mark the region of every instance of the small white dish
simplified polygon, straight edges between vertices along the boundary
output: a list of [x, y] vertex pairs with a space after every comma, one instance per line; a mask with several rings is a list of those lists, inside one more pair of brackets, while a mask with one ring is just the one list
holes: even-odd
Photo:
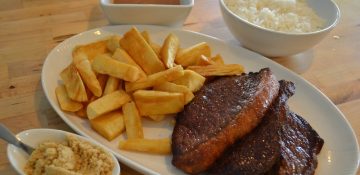
[[[29, 130], [23, 131], [17, 134], [16, 137], [26, 144], [35, 148], [41, 143], [46, 141], [63, 142], [66, 140], [66, 135], [72, 135], [82, 140], [85, 140], [106, 150], [107, 148], [97, 143], [90, 139], [74, 134], [64, 131], [52, 129], [31, 129]], [[7, 151], [7, 155], [10, 162], [13, 167], [18, 173], [22, 175], [26, 175], [23, 170], [29, 157], [27, 153], [21, 149], [13, 145], [8, 144]], [[111, 157], [115, 164], [115, 166], [113, 170], [112, 175], [120, 175], [120, 166], [118, 161], [113, 154], [107, 151]]]
[[101, 8], [102, 6], [103, 11], [111, 24], [147, 24], [158, 25], [179, 27], [183, 24], [190, 12], [194, 4], [194, 0], [180, 0], [180, 5], [144, 4], [114, 4], [112, 0], [100, 0]]
[[244, 46], [249, 49], [257, 52], [265, 56], [272, 57], [287, 56], [296, 54], [302, 52], [311, 48], [320, 42], [337, 24], [340, 18], [340, 11], [336, 3], [331, 0], [307, 0], [307, 3], [325, 22], [323, 29], [314, 32], [304, 33], [289, 33], [270, 30], [251, 23], [235, 14], [228, 8], [224, 2], [226, 0], [219, 0], [221, 9], [222, 15], [227, 26], [231, 32], [240, 42]]

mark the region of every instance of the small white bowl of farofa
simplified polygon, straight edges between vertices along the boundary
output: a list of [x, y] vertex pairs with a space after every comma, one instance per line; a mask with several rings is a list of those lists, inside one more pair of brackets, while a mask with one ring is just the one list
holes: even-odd
[[22, 141], [35, 149], [30, 156], [21, 149], [13, 145], [9, 144], [7, 150], [8, 159], [14, 168], [19, 174], [26, 175], [51, 175], [55, 174], [70, 175], [120, 175], [120, 166], [115, 156], [108, 151], [102, 146], [87, 138], [64, 131], [51, 129], [31, 129], [19, 133], [15, 136]]

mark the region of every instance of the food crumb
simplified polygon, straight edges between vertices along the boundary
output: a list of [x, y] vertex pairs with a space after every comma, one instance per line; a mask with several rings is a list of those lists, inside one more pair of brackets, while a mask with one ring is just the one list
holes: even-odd
[[334, 35], [333, 38], [336, 39], [340, 39], [340, 36], [336, 35]]
[[114, 167], [114, 163], [110, 155], [101, 148], [90, 143], [79, 139], [74, 136], [68, 135], [66, 143], [58, 143], [50, 141], [45, 142], [40, 144], [36, 150], [32, 153], [24, 169], [27, 175], [51, 175], [55, 174], [72, 175], [108, 175], [112, 174], [112, 170]]

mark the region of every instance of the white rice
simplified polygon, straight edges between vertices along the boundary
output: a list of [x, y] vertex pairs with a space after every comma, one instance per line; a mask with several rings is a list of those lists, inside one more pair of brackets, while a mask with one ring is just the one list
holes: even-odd
[[235, 14], [251, 23], [271, 30], [292, 33], [303, 33], [316, 31], [322, 29], [324, 24], [324, 20], [319, 17], [307, 4], [305, 0], [224, 0], [225, 5]]

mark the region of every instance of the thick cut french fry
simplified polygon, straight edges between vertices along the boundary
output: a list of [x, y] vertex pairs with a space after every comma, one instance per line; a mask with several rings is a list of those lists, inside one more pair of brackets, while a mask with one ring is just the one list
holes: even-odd
[[172, 34], [169, 34], [165, 40], [160, 53], [160, 56], [164, 64], [167, 68], [171, 68], [175, 66], [174, 65], [175, 58], [179, 48], [179, 40], [176, 35]]
[[104, 95], [106, 95], [115, 91], [119, 89], [119, 86], [122, 81], [123, 80], [117, 79], [119, 78], [112, 77], [110, 76], [107, 81], [104, 91]]
[[175, 80], [184, 75], [184, 71], [182, 67], [183, 66], [178, 65], [178, 66], [159, 72], [148, 76], [144, 81], [130, 82], [126, 82], [125, 84], [125, 88], [127, 92], [129, 92], [141, 89], [145, 89], [153, 86], [159, 84], [169, 81], [171, 81]]
[[163, 64], [160, 60], [157, 55], [151, 47], [141, 35], [137, 29], [136, 28], [132, 28], [131, 30], [126, 33], [120, 41], [120, 44], [122, 48], [128, 52], [128, 53], [134, 60], [148, 75], [151, 74], [164, 70], [165, 68]]
[[186, 69], [194, 71], [198, 73], [203, 76], [226, 76], [235, 75], [239, 75], [244, 72], [244, 68], [242, 65], [238, 64], [228, 64], [224, 65], [217, 65], [199, 66], [190, 66]]
[[90, 120], [91, 120], [99, 116], [109, 112], [115, 110], [119, 108], [123, 105], [131, 100], [131, 98], [126, 92], [122, 90], [118, 90], [107, 95], [101, 97], [90, 103], [87, 107], [87, 115]]
[[107, 80], [109, 76], [105, 74], [97, 74], [97, 78], [101, 87], [101, 89], [105, 89], [105, 88], [107, 81]]
[[113, 52], [118, 48], [120, 48], [120, 44], [119, 42], [121, 38], [119, 37], [121, 36], [115, 35], [111, 37], [107, 40], [106, 45], [108, 50], [112, 52]]
[[161, 121], [167, 116], [163, 114], [160, 115], [149, 115], [148, 117], [153, 120], [156, 121]]
[[124, 114], [124, 118], [126, 130], [126, 132], [128, 139], [142, 138], [144, 137], [142, 125], [141, 120], [141, 116], [140, 118], [139, 112], [134, 102], [130, 102], [126, 104], [122, 107], [122, 109]]
[[80, 53], [76, 55], [75, 55], [73, 59], [74, 64], [81, 76], [83, 81], [87, 87], [95, 96], [100, 97], [102, 94], [102, 90], [98, 80], [94, 72], [91, 67], [91, 64], [87, 57], [85, 53]]
[[71, 99], [80, 102], [84, 102], [88, 100], [88, 99], [85, 87], [83, 82], [76, 68], [73, 64], [70, 64], [68, 67], [63, 70], [60, 74], [60, 76], [64, 82], [67, 93], [70, 98]]
[[186, 66], [195, 65], [197, 65], [196, 64], [200, 58], [201, 55], [203, 55], [207, 57], [210, 57], [211, 55], [211, 50], [209, 46], [206, 42], [202, 42], [200, 43], [185, 49], [181, 50], [182, 51], [178, 53], [175, 59], [175, 61], [176, 63], [186, 67]]
[[210, 59], [212, 60], [212, 61], [219, 65], [224, 65], [224, 61], [221, 55], [219, 54], [218, 54]]
[[145, 80], [147, 76], [146, 74], [138, 64], [128, 55], [126, 51], [120, 48], [118, 48], [118, 50], [117, 48], [112, 56], [112, 58], [113, 58], [119, 61], [124, 63], [129, 64], [138, 68], [141, 73], [140, 72], [140, 77], [138, 81], [140, 81]]
[[125, 130], [124, 117], [120, 109], [119, 111], [114, 111], [100, 116], [92, 120], [90, 120], [91, 127], [98, 133], [110, 141], [117, 137], [118, 136]]
[[167, 82], [154, 86], [153, 90], [169, 92], [175, 92], [184, 93], [185, 97], [185, 104], [189, 103], [194, 97], [194, 95], [191, 90], [187, 87], [183, 85], [178, 85], [174, 83], [168, 82]]
[[183, 85], [189, 88], [192, 92], [196, 92], [197, 91], [202, 87], [206, 79], [206, 78], [195, 72], [191, 70], [184, 70], [184, 75], [173, 82], [174, 83], [179, 85]]
[[139, 69], [129, 64], [123, 63], [112, 58], [106, 55], [99, 55], [97, 56], [96, 56], [92, 63], [92, 67], [96, 72], [109, 75], [123, 80], [133, 82], [139, 79], [141, 73]]
[[146, 31], [142, 31], [144, 32], [141, 32], [142, 37], [144, 38], [146, 42], [147, 42], [157, 55], [160, 59], [160, 56], [161, 46], [153, 42], [152, 41], [150, 37], [150, 34]]
[[149, 153], [156, 154], [170, 154], [171, 152], [171, 141], [169, 138], [166, 138], [162, 139], [137, 139], [121, 140], [119, 143], [119, 148], [122, 149], [132, 151], [136, 151]]
[[183, 110], [185, 103], [185, 98], [183, 93], [174, 93], [158, 91], [148, 90], [139, 90], [132, 94], [134, 95], [133, 96], [136, 104], [141, 115], [142, 116], [157, 115], [162, 114], [171, 114], [179, 112]]
[[196, 65], [199, 66], [204, 66], [217, 64], [217, 63], [203, 55], [201, 55], [199, 60], [198, 61]]
[[80, 110], [75, 112], [75, 115], [81, 118], [87, 119], [86, 109], [86, 105], [88, 104], [83, 104], [84, 107], [80, 109]]
[[83, 107], [82, 103], [71, 100], [68, 96], [64, 85], [59, 85], [55, 90], [56, 96], [61, 109], [65, 111], [68, 111], [73, 112], [81, 110]]
[[100, 41], [95, 42], [85, 45], [81, 45], [75, 48], [73, 52], [73, 57], [80, 53], [85, 53], [88, 57], [91, 63], [92, 61], [97, 55], [107, 53], [108, 51], [107, 46], [107, 42], [106, 40], [102, 40]]

